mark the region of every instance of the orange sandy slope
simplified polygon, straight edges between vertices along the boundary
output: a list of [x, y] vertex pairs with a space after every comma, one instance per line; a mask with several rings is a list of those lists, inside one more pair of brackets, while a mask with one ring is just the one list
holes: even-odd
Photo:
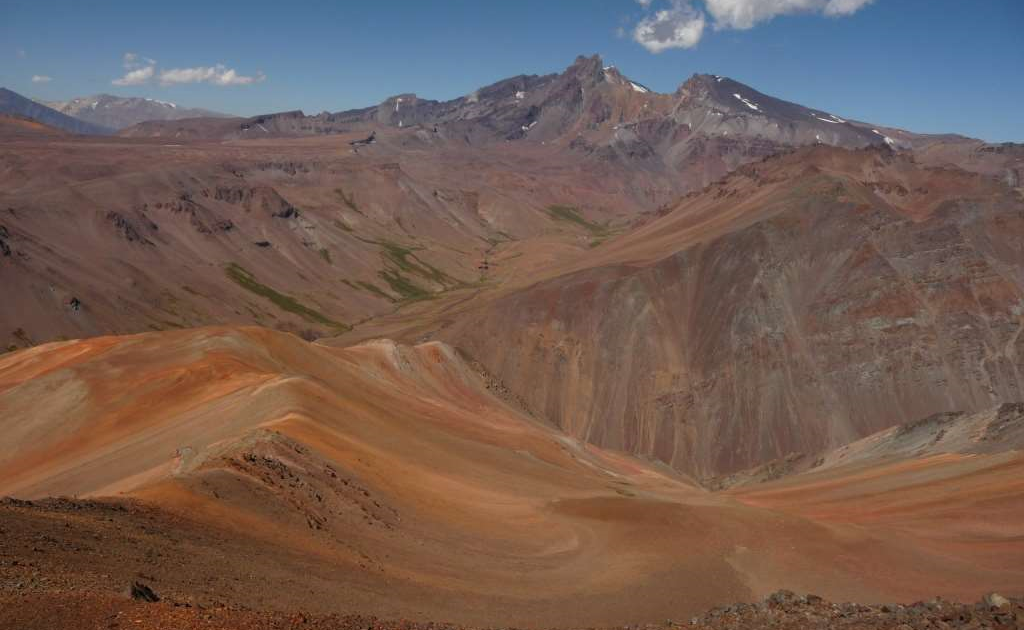
[[[987, 590], [1024, 591], [1024, 512], [1023, 457], [1016, 453], [907, 460], [851, 470], [834, 469], [733, 493], [711, 494], [667, 470], [634, 458], [579, 444], [493, 396], [484, 380], [443, 343], [406, 347], [383, 341], [340, 349], [307, 343], [291, 335], [255, 328], [210, 328], [48, 344], [0, 357], [0, 495], [128, 495], [247, 542], [248, 554], [281, 557], [272, 596], [245, 604], [496, 625], [609, 625], [684, 618], [712, 605], [750, 599], [782, 587], [860, 601], [905, 600], [936, 596], [973, 600]], [[224, 550], [224, 565], [246, 561]]]

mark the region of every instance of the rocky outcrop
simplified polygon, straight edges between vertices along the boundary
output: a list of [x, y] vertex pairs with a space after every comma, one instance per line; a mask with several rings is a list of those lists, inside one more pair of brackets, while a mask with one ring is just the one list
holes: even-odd
[[926, 602], [917, 602], [910, 604], [881, 604], [833, 603], [813, 594], [798, 595], [786, 589], [771, 594], [762, 601], [753, 603], [742, 603], [716, 608], [691, 619], [687, 627], [697, 630], [743, 630], [770, 627], [782, 630], [827, 629], [863, 629], [886, 628], [923, 630], [929, 628], [988, 628], [1008, 630], [1021, 627], [1024, 622], [1024, 598], [1006, 598], [998, 593], [991, 593], [975, 604], [951, 602], [938, 597]]
[[153, 241], [146, 237], [143, 232], [151, 233], [159, 230], [158, 226], [139, 212], [135, 217], [130, 217], [118, 211], [108, 211], [105, 216], [106, 220], [111, 223], [123, 239], [131, 243], [137, 243], [150, 246], [154, 245]]
[[8, 230], [5, 226], [0, 225], [0, 255], [7, 257], [12, 256], [12, 250], [8, 242], [10, 238], [10, 234]]

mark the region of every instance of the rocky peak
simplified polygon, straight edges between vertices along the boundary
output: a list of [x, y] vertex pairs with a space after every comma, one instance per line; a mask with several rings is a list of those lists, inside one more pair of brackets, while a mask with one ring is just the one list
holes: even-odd
[[740, 84], [728, 78], [718, 75], [696, 73], [677, 88], [676, 95], [683, 98], [687, 97], [701, 99], [712, 97], [724, 89]]
[[590, 57], [578, 56], [572, 65], [567, 68], [563, 75], [566, 78], [572, 78], [580, 80], [584, 84], [591, 84], [599, 82], [604, 79], [603, 61], [600, 56], [595, 54]]

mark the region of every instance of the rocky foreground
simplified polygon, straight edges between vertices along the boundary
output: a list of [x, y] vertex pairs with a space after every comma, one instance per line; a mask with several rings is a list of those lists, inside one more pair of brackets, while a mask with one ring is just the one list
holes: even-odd
[[[226, 630], [462, 630], [462, 626], [349, 615], [310, 616], [303, 613], [261, 612], [230, 607], [204, 607], [182, 602], [165, 601], [145, 586], [137, 583], [129, 586], [122, 597], [71, 592], [55, 596], [36, 593], [0, 598], [0, 627], [21, 629], [48, 628], [108, 629], [131, 628], [143, 630], [183, 629]], [[959, 628], [1003, 630], [1024, 628], [1024, 598], [1008, 598], [993, 593], [974, 604], [953, 603], [939, 599], [907, 605], [895, 604], [869, 605], [850, 603], [832, 603], [814, 595], [799, 596], [789, 591], [777, 591], [760, 602], [717, 608], [686, 622], [667, 620], [663, 623], [626, 627], [633, 630], [663, 628], [732, 629], [774, 628], [779, 629], [876, 629], [913, 630]]]
[[774, 593], [761, 602], [713, 609], [702, 616], [690, 620], [689, 626], [702, 629], [749, 628], [810, 629], [820, 628], [921, 630], [931, 628], [980, 628], [999, 629], [1024, 628], [1024, 599], [1004, 597], [993, 592], [974, 605], [944, 601], [940, 598], [908, 605], [896, 604], [867, 605], [852, 603], [833, 603], [814, 595], [799, 596], [787, 590]]

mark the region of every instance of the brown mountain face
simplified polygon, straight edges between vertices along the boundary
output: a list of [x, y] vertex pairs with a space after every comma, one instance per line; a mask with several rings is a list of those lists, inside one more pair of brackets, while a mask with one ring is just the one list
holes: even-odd
[[[663, 178], [614, 170], [540, 144], [501, 150], [424, 144], [411, 132], [383, 128], [376, 143], [353, 153], [348, 141], [366, 137], [364, 131], [340, 135], [231, 143], [153, 139], [88, 139], [26, 134], [19, 128], [11, 132], [0, 153], [0, 224], [7, 254], [0, 259], [0, 277], [10, 291], [0, 307], [4, 348], [58, 338], [228, 322], [258, 323], [323, 336], [409, 303], [478, 284], [488, 252], [506, 243], [538, 238], [560, 248], [578, 251], [589, 244], [587, 225], [603, 234], [675, 194]], [[551, 206], [586, 207], [586, 218], [574, 210], [563, 216], [552, 212]]]
[[607, 447], [655, 457], [697, 477], [728, 473], [792, 453], [834, 447], [886, 427], [950, 409], [977, 409], [1024, 397], [1024, 273], [1024, 201], [994, 180], [961, 171], [924, 168], [883, 148], [851, 152], [819, 146], [745, 166], [721, 182], [686, 198], [661, 218], [592, 252], [565, 274], [507, 293], [451, 319], [436, 335], [466, 349], [537, 410], [576, 437]]

